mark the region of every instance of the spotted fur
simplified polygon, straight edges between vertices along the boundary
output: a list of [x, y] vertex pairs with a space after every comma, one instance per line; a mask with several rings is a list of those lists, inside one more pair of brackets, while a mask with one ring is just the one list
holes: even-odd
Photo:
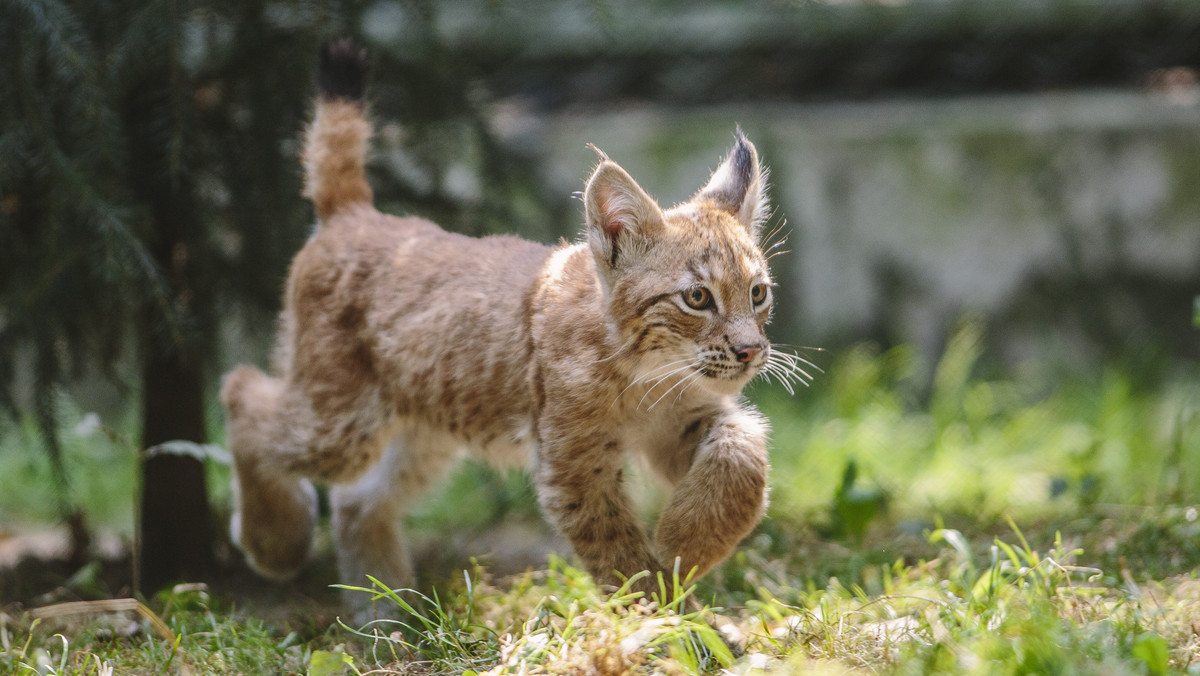
[[[376, 212], [363, 168], [371, 129], [362, 103], [336, 84], [337, 71], [354, 75], [362, 56], [344, 44], [326, 54], [322, 91], [305, 143], [306, 193], [315, 203], [320, 228], [291, 264], [272, 376], [245, 365], [227, 374], [222, 391], [236, 472], [235, 539], [259, 572], [281, 579], [296, 574], [308, 551], [315, 514], [311, 480], [330, 483], [343, 582], [358, 583], [367, 572], [394, 586], [412, 582], [399, 516], [414, 497], [465, 451], [497, 464], [530, 466], [540, 506], [592, 574], [605, 584], [644, 570], [697, 569], [701, 574], [726, 557], [761, 518], [767, 500], [767, 421], [738, 396], [744, 385], [764, 368], [772, 349], [763, 332], [771, 313], [771, 276], [758, 240], [765, 211], [764, 176], [754, 146], [738, 131], [733, 149], [694, 198], [664, 210], [622, 168], [602, 154], [586, 186], [584, 241], [554, 248], [508, 236], [472, 238], [446, 232], [430, 222]], [[673, 492], [652, 535], [642, 527], [623, 485], [623, 470], [629, 456], [640, 456]]]

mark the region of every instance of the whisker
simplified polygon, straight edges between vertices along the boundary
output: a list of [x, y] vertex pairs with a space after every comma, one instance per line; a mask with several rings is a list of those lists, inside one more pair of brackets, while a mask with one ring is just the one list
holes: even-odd
[[693, 375], [690, 375], [683, 381], [687, 383], [676, 395], [676, 399], [672, 402], [672, 406], [678, 403], [686, 391], [699, 380], [699, 376], [703, 373], [697, 370]]
[[589, 363], [596, 364], [605, 362], [615, 358], [622, 354], [626, 348], [630, 347], [637, 341], [637, 336], [631, 336], [630, 338], [609, 356], [602, 359], [598, 359]]
[[[661, 365], [644, 374], [640, 375], [632, 380], [614, 399], [609, 409], [613, 407], [625, 392], [638, 385], [657, 379], [651, 389], [664, 379], [676, 371], [670, 370], [675, 366], [679, 364], [685, 364], [691, 361], [691, 357], [685, 357]], [[664, 370], [669, 370], [666, 374], [660, 376], [660, 372]]]
[[[790, 232], [783, 232], [785, 228], [788, 224], [785, 218], [779, 221], [777, 225], [762, 239], [764, 249], [771, 247], [778, 246], [781, 242], [786, 242]], [[771, 243], [771, 240], [777, 236], [782, 235], [778, 241]]]
[[780, 369], [796, 373], [801, 373], [805, 378], [812, 379], [812, 374], [802, 368], [798, 363], [808, 364], [808, 361], [801, 359], [795, 355], [788, 354], [776, 353], [767, 359], [767, 363], [776, 365]]
[[765, 366], [760, 372], [769, 383], [773, 379], [783, 386], [790, 395], [794, 396], [795, 392], [790, 381], [781, 375], [769, 366]]
[[638, 379], [638, 383], [651, 383], [652, 388], [666, 379], [686, 368], [693, 362], [693, 358], [687, 357], [666, 363], [656, 368], [646, 375]]
[[795, 386], [798, 384], [802, 384], [808, 387], [808, 383], [804, 382], [796, 383], [778, 373], [773, 373], [772, 375], [775, 381], [779, 383], [788, 393], [791, 396], [795, 396], [796, 392]]
[[798, 379], [802, 377], [812, 381], [812, 376], [793, 362], [781, 359], [769, 359], [767, 365], [773, 368], [778, 372], [788, 374]]
[[768, 242], [780, 232], [786, 224], [786, 220], [780, 220], [762, 239], [764, 243]]
[[769, 362], [762, 367], [750, 382], [753, 382], [761, 377], [763, 379], [769, 382], [774, 378], [773, 374], [774, 370]]
[[810, 373], [801, 367], [794, 363], [787, 363], [786, 369], [795, 374], [800, 374], [796, 377], [802, 376], [806, 380], [810, 382], [814, 381], [815, 377]]
[[771, 343], [771, 348], [785, 348], [810, 351], [825, 352], [825, 348], [810, 346], [803, 346], [791, 344], [777, 343]]
[[[636, 408], [640, 408], [645, 399], [653, 392], [656, 387], [668, 378], [692, 367], [691, 360], [688, 360], [689, 363], [684, 365], [657, 379], [647, 390], [637, 404]], [[668, 394], [679, 382], [667, 389]]]
[[774, 352], [768, 359], [762, 370], [767, 374], [768, 381], [773, 378], [782, 384], [788, 389], [790, 394], [794, 394], [791, 385], [802, 384], [807, 387], [814, 381], [814, 377], [809, 373], [799, 366], [797, 362], [807, 363], [807, 361], [793, 355], [781, 352]]
[[701, 371], [695, 370], [692, 373], [682, 378], [673, 385], [649, 406], [647, 410], [651, 410], [664, 398], [673, 390], [677, 387], [702, 374]]
[[824, 374], [824, 372], [821, 368], [808, 360], [798, 356], [780, 352], [774, 352], [768, 357], [768, 361], [774, 359], [788, 364], [791, 368], [795, 368], [804, 372], [799, 365], [802, 364]]
[[776, 349], [771, 350], [770, 356], [785, 359], [792, 363], [799, 362], [819, 372], [824, 373], [823, 369], [811, 361], [801, 356], [784, 351], [779, 347], [791, 347], [794, 349], [802, 349], [818, 351], [825, 351], [820, 348], [808, 348], [792, 346], [783, 346], [776, 344], [772, 344], [771, 347]]
[[786, 372], [781, 372], [784, 378], [793, 385], [802, 385], [806, 387], [810, 386], [814, 379], [802, 372], [798, 373], [795, 371], [788, 371]]

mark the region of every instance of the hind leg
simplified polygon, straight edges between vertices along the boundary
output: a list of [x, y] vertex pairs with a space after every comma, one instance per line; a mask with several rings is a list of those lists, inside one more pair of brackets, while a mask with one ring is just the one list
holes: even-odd
[[354, 398], [328, 402], [318, 411], [298, 389], [281, 379], [270, 377], [255, 368], [243, 367], [232, 371], [226, 378], [220, 395], [227, 412], [228, 444], [234, 459], [235, 512], [231, 524], [231, 535], [253, 568], [270, 579], [287, 579], [295, 576], [307, 558], [316, 521], [316, 495], [309, 478], [330, 481], [344, 481], [357, 477], [378, 458], [383, 446], [388, 418], [379, 414], [379, 402], [371, 390], [363, 388]]
[[[411, 587], [415, 579], [410, 553], [405, 541], [402, 520], [405, 511], [428, 485], [439, 479], [461, 454], [455, 441], [448, 436], [429, 432], [409, 432], [393, 441], [375, 466], [355, 482], [336, 484], [331, 490], [332, 517], [341, 583], [357, 586], [370, 586], [365, 576], [370, 575], [391, 588]], [[348, 592], [344, 595], [348, 605], [364, 610], [369, 600], [362, 592]]]

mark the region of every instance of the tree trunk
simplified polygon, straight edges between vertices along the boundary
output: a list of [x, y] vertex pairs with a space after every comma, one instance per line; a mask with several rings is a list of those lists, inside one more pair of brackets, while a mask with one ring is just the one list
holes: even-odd
[[[142, 592], [151, 593], [174, 581], [205, 579], [212, 569], [213, 526], [207, 498], [205, 470], [202, 461], [190, 456], [161, 453], [151, 454], [142, 464], [142, 492], [140, 524], [140, 587]], [[144, 364], [142, 397], [143, 447], [148, 449], [165, 441], [182, 440], [204, 443], [205, 434], [202, 378], [197, 368], [176, 356], [163, 356], [150, 347]]]
[[[123, 117], [128, 130], [129, 184], [148, 212], [147, 246], [166, 282], [166, 299], [151, 300], [144, 307], [140, 327], [142, 371], [142, 448], [148, 449], [165, 442], [179, 440], [200, 443], [205, 442], [203, 368], [214, 333], [210, 292], [203, 273], [205, 229], [199, 220], [195, 190], [195, 113], [189, 106], [192, 89], [173, 50], [154, 55], [124, 96]], [[142, 493], [139, 534], [140, 590], [149, 594], [174, 581], [203, 579], [212, 571], [213, 524], [207, 500], [205, 469], [201, 459], [185, 455], [149, 452], [142, 464]], [[179, 17], [172, 13], [167, 31], [180, 31]]]

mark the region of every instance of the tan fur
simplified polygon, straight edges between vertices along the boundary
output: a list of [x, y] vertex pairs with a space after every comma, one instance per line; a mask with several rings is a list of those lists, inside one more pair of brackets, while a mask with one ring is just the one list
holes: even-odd
[[[321, 227], [294, 260], [289, 276], [273, 376], [244, 366], [228, 374], [222, 392], [237, 477], [236, 537], [255, 567], [277, 578], [295, 572], [303, 562], [313, 524], [313, 495], [308, 479], [330, 482], [343, 582], [359, 584], [368, 572], [395, 586], [410, 583], [412, 574], [400, 531], [400, 512], [464, 450], [495, 463], [531, 466], [540, 505], [594, 576], [607, 584], [643, 570], [669, 570], [677, 556], [683, 569], [704, 572], [730, 554], [763, 515], [767, 493], [767, 422], [738, 395], [767, 362], [771, 350], [762, 330], [770, 315], [770, 272], [756, 240], [765, 205], [762, 171], [753, 148], [743, 137], [707, 185], [691, 201], [664, 211], [617, 165], [603, 156], [585, 190], [586, 242], [553, 248], [503, 235], [476, 239], [446, 232], [425, 220], [388, 216], [373, 209], [363, 167], [369, 128], [361, 105], [341, 100], [322, 100], [306, 141], [307, 192], [315, 204]], [[640, 524], [623, 487], [623, 469], [629, 455], [641, 456], [673, 491], [652, 538]], [[692, 309], [685, 299], [702, 286], [713, 299], [711, 308]], [[756, 305], [751, 289], [765, 293]]]
[[306, 181], [303, 194], [313, 202], [318, 220], [323, 221], [331, 217], [339, 206], [371, 205], [373, 195], [365, 175], [366, 150], [371, 136], [371, 128], [358, 103], [344, 100], [328, 100], [318, 107], [314, 121], [307, 133], [304, 161]]

